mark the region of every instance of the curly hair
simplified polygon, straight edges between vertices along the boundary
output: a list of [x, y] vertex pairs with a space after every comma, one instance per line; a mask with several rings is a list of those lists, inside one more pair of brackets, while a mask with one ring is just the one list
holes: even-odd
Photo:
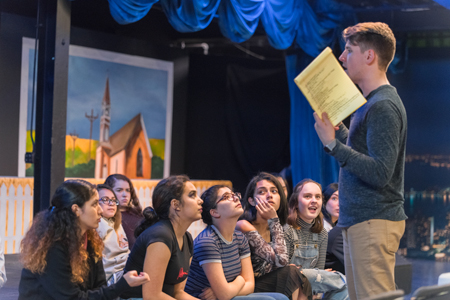
[[173, 175], [158, 182], [158, 183], [153, 192], [152, 199], [153, 207], [148, 207], [143, 211], [144, 219], [137, 227], [134, 232], [135, 237], [137, 237], [149, 227], [151, 226], [159, 220], [170, 220], [170, 213], [171, 201], [174, 199], [178, 200], [182, 203], [181, 199], [185, 188], [186, 182], [190, 181], [189, 177], [185, 175]]
[[259, 174], [253, 177], [248, 185], [244, 196], [241, 201], [242, 206], [244, 210], [244, 213], [241, 218], [250, 222], [251, 223], [256, 220], [256, 216], [257, 212], [255, 206], [251, 205], [248, 199], [253, 198], [256, 190], [256, 186], [259, 181], [266, 180], [274, 184], [276, 187], [280, 196], [280, 206], [277, 211], [277, 214], [281, 225], [286, 224], [288, 213], [288, 205], [286, 197], [282, 187], [278, 179], [274, 175], [264, 172], [260, 172]]
[[[301, 229], [297, 223], [297, 218], [300, 218], [298, 208], [299, 197], [302, 190], [304, 186], [308, 183], [315, 183], [322, 191], [321, 185], [317, 182], [311, 179], [304, 179], [298, 183], [294, 188], [293, 193], [289, 200], [289, 215], [287, 223], [296, 229]], [[320, 233], [323, 228], [323, 216], [321, 211], [318, 216], [314, 219], [314, 223], [311, 228], [311, 232], [316, 233]]]
[[141, 216], [143, 211], [133, 185], [130, 179], [124, 175], [120, 174], [112, 174], [107, 177], [104, 183], [104, 184], [110, 186], [113, 190], [115, 185], [118, 180], [126, 181], [129, 185], [130, 189], [130, 201], [127, 207], [124, 207], [126, 211], [127, 211], [136, 215]]
[[[87, 278], [89, 271], [89, 267], [88, 260], [89, 254], [84, 245], [84, 236], [78, 222], [76, 214], [72, 210], [72, 205], [77, 204], [80, 208], [96, 194], [95, 186], [88, 182], [83, 180], [68, 180], [57, 188], [51, 200], [51, 206], [47, 211], [43, 211], [36, 215], [30, 228], [21, 243], [21, 261], [24, 267], [33, 273], [42, 274], [45, 270], [47, 263], [47, 255], [49, 250], [56, 242], [61, 243], [64, 249], [67, 249], [67, 257], [70, 257], [70, 262], [72, 274], [71, 280], [75, 283], [83, 284]], [[102, 259], [103, 242], [94, 228], [86, 232], [87, 239], [89, 244], [92, 249], [94, 258], [96, 260]]]

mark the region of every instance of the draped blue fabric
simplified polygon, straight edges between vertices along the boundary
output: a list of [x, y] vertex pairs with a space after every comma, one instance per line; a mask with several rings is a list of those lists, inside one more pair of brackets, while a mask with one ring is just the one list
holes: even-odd
[[205, 28], [209, 25], [216, 13], [221, 2], [220, 0], [161, 0], [161, 5], [171, 25], [179, 32], [193, 32], [201, 30]]
[[127, 24], [132, 23], [138, 21], [144, 17], [150, 10], [154, 3], [158, 2], [160, 0], [133, 0], [129, 1], [119, 0], [109, 0], [110, 11], [113, 18], [120, 24]]
[[347, 25], [351, 16], [340, 13], [324, 13], [328, 11], [338, 11], [343, 6], [338, 6], [333, 0], [317, 0], [313, 9], [306, 0], [302, 2], [302, 14], [294, 43], [299, 47], [294, 51], [285, 57], [291, 103], [291, 115], [290, 138], [292, 174], [293, 183], [295, 184], [305, 178], [310, 178], [317, 181], [325, 186], [330, 183], [338, 181], [339, 167], [334, 158], [325, 153], [313, 125], [314, 124], [313, 111], [306, 99], [294, 82], [294, 78], [327, 46], [333, 47], [333, 42], [338, 40], [343, 27]]
[[303, 11], [303, 1], [293, 0], [266, 0], [266, 6], [264, 12], [262, 13], [261, 20], [268, 38], [270, 44], [277, 49], [285, 49], [291, 46], [295, 38], [299, 26]]
[[309, 56], [316, 57], [325, 48], [331, 45], [334, 40], [339, 36], [342, 30], [342, 26], [348, 19], [348, 15], [340, 13], [315, 13], [315, 11], [319, 12], [328, 11], [337, 11], [345, 6], [342, 5], [337, 5], [333, 0], [320, 0], [316, 2], [315, 10], [310, 6], [307, 1], [303, 1], [303, 14], [297, 31], [296, 44], [302, 48]]
[[333, 158], [324, 152], [323, 146], [316, 133], [313, 125], [314, 123], [313, 112], [307, 100], [293, 81], [293, 79], [314, 59], [299, 49], [294, 53], [286, 56], [286, 65], [289, 87], [289, 92], [291, 100], [291, 115], [290, 136], [292, 179], [294, 185], [304, 178], [310, 178], [320, 183], [325, 186], [338, 180], [339, 166]]
[[448, 9], [450, 9], [450, 0], [435, 0], [433, 1], [439, 4]]
[[260, 16], [264, 10], [265, 6], [265, 0], [230, 0], [224, 1], [222, 0], [219, 9], [219, 26], [223, 35], [235, 42], [240, 43], [250, 38], [255, 31], [258, 25]]
[[[346, 7], [331, 0], [160, 0], [161, 5], [172, 26], [177, 30], [183, 32], [191, 32], [201, 30], [208, 26], [213, 18], [218, 15], [221, 33], [234, 42], [240, 43], [250, 38], [257, 28], [260, 20], [270, 43], [276, 49], [286, 49], [294, 45], [298, 50], [286, 57], [286, 65], [291, 101], [291, 155], [292, 171], [294, 184], [307, 176], [325, 185], [332, 182], [337, 181], [339, 168], [334, 159], [325, 153], [313, 127], [314, 122], [310, 105], [295, 84], [293, 80], [324, 48], [336, 40], [336, 36], [342, 31], [343, 24], [349, 19], [348, 15], [342, 13]], [[122, 24], [134, 22], [143, 17], [157, 0], [109, 0], [111, 13], [115, 20]]]
[[[144, 17], [155, 3], [159, 2], [170, 23], [179, 32], [193, 32], [201, 30], [207, 27], [215, 16], [217, 17], [222, 34], [234, 42], [240, 43], [250, 38], [254, 33], [260, 21], [265, 30], [271, 45], [277, 49], [287, 49], [295, 42], [310, 55], [315, 56], [333, 39], [332, 29], [343, 19], [343, 14], [339, 12], [343, 5], [330, 0], [205, 0], [109, 0], [111, 14], [116, 21], [121, 24], [128, 24], [139, 20]], [[312, 8], [310, 2], [315, 6]]]

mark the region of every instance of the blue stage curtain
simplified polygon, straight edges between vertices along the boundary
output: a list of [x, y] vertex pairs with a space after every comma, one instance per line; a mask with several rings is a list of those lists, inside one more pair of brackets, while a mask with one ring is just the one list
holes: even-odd
[[335, 2], [331, 0], [317, 0], [313, 9], [307, 1], [303, 1], [303, 13], [300, 22], [295, 42], [304, 52], [310, 56], [315, 57], [320, 54], [323, 49], [331, 45], [334, 41], [339, 40], [344, 24], [350, 25], [349, 20], [353, 15], [336, 12], [345, 10], [346, 6]]
[[258, 25], [260, 16], [264, 10], [265, 6], [265, 0], [222, 0], [218, 11], [219, 17], [219, 26], [221, 31], [224, 36], [235, 42], [240, 43], [250, 38], [255, 31]]
[[285, 59], [291, 102], [290, 131], [291, 164], [292, 170], [292, 179], [294, 185], [305, 178], [310, 178], [320, 183], [325, 186], [330, 183], [338, 181], [339, 167], [336, 161], [323, 150], [323, 146], [316, 133], [314, 127], [313, 111], [308, 102], [294, 82], [294, 78], [315, 58], [308, 55], [299, 48], [294, 53], [287, 55]]
[[113, 18], [120, 24], [127, 24], [132, 23], [138, 21], [147, 15], [153, 4], [160, 0], [109, 0], [110, 12]]
[[[298, 50], [286, 57], [286, 64], [291, 102], [291, 161], [294, 184], [307, 176], [325, 185], [338, 180], [338, 166], [333, 158], [324, 153], [322, 146], [313, 127], [314, 122], [310, 105], [295, 84], [293, 80], [326, 46], [330, 46], [340, 33], [346, 21], [353, 18], [342, 11], [350, 11], [343, 5], [330, 0], [189, 0], [161, 0], [161, 5], [171, 24], [176, 30], [184, 32], [197, 31], [207, 27], [217, 12], [219, 19], [219, 24], [222, 34], [234, 42], [242, 42], [248, 39], [254, 34], [260, 19], [268, 37], [270, 44], [276, 49], [288, 49], [293, 43]], [[136, 21], [143, 17], [157, 0], [109, 0], [112, 15], [119, 23], [124, 24]], [[356, 23], [354, 19], [350, 22]]]
[[193, 32], [201, 30], [205, 28], [209, 25], [219, 8], [220, 0], [160, 0], [164, 12], [173, 28], [180, 32]]
[[303, 11], [302, 9], [304, 1], [292, 0], [266, 0], [266, 7], [261, 17], [261, 21], [263, 25], [270, 44], [277, 49], [285, 49], [291, 46], [297, 33], [297, 31]]
[[[222, 34], [234, 42], [240, 43], [250, 38], [258, 26], [260, 19], [268, 37], [270, 44], [277, 49], [288, 49], [294, 41], [310, 55], [316, 56], [329, 42], [334, 35], [329, 30], [342, 19], [342, 4], [338, 4], [332, 0], [318, 0], [314, 1], [302, 0], [109, 0], [111, 14], [116, 21], [121, 24], [127, 24], [138, 21], [146, 15], [153, 5], [159, 1], [170, 23], [179, 32], [193, 32], [201, 30], [207, 27], [214, 17], [219, 17], [218, 21]], [[321, 10], [324, 16], [317, 15]]]
[[435, 0], [433, 1], [439, 4], [448, 9], [450, 9], [450, 0]]
[[307, 1], [303, 1], [302, 13], [295, 41], [296, 48], [286, 55], [286, 66], [291, 102], [291, 118], [290, 135], [291, 157], [292, 177], [294, 185], [305, 178], [311, 178], [325, 186], [330, 183], [338, 181], [339, 167], [335, 159], [324, 152], [323, 146], [316, 133], [314, 127], [313, 111], [308, 102], [295, 83], [294, 78], [318, 55], [328, 46], [333, 47], [333, 43], [340, 40], [340, 35], [344, 27], [349, 26], [353, 16], [337, 12], [345, 10], [345, 7], [330, 0], [317, 0], [312, 8]]

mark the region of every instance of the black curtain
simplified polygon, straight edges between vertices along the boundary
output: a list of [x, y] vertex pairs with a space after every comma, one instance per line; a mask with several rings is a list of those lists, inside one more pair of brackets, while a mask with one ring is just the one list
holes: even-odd
[[251, 59], [194, 55], [190, 57], [186, 139], [186, 172], [191, 178], [200, 179], [230, 180], [237, 191], [244, 192], [248, 181], [259, 171], [278, 172], [290, 165], [289, 129], [290, 101], [284, 61], [263, 61]]

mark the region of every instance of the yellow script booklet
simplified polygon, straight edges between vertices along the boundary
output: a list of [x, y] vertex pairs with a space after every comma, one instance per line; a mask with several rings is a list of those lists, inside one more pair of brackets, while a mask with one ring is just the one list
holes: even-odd
[[321, 118], [323, 111], [327, 113], [332, 124], [335, 126], [346, 118], [364, 104], [367, 102], [361, 93], [345, 72], [328, 46], [324, 51], [309, 64], [294, 80], [297, 85], [305, 96], [313, 109]]

